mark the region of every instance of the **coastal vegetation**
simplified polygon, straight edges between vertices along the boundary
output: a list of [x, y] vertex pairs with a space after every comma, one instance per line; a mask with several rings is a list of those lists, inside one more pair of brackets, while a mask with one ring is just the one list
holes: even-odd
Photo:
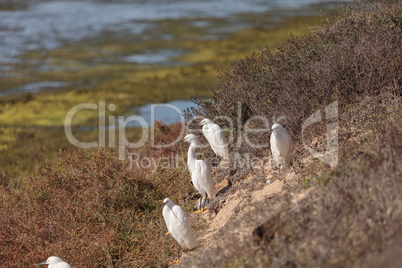
[[[0, 92], [16, 87], [22, 83], [29, 84], [45, 81], [51, 81], [61, 83], [57, 90], [51, 89], [36, 93], [25, 93], [0, 97], [0, 167], [0, 181], [4, 184], [22, 180], [27, 171], [33, 171], [37, 164], [56, 161], [59, 149], [64, 150], [73, 148], [65, 136], [63, 127], [67, 112], [75, 106], [82, 103], [99, 103], [114, 104], [116, 109], [107, 115], [130, 115], [130, 109], [149, 103], [161, 103], [179, 99], [190, 99], [196, 97], [210, 97], [211, 93], [208, 88], [217, 82], [217, 71], [229, 68], [231, 63], [256, 51], [262, 50], [265, 46], [282, 43], [289, 38], [290, 33], [296, 36], [309, 33], [308, 25], [315, 25], [322, 21], [320, 17], [301, 17], [288, 18], [276, 28], [255, 28], [241, 30], [216, 40], [202, 40], [205, 33], [195, 27], [185, 28], [177, 26], [186, 23], [169, 20], [159, 21], [160, 26], [175, 38], [169, 41], [138, 41], [139, 36], [133, 36], [124, 42], [111, 36], [105, 35], [101, 44], [89, 41], [48, 51], [34, 51], [24, 54], [22, 63], [18, 64], [16, 70], [7, 72], [0, 79]], [[165, 65], [140, 64], [121, 62], [121, 55], [129, 55], [146, 50], [157, 51], [166, 48], [183, 52], [169, 64]], [[83, 110], [72, 120], [74, 135], [82, 142], [94, 141], [98, 135], [98, 111]], [[38, 66], [36, 72], [28, 72], [24, 63], [30, 66], [36, 62], [51, 64], [51, 68]], [[110, 62], [90, 65], [100, 57], [101, 53], [110, 55]], [[140, 130], [132, 128], [127, 133], [128, 140], [134, 139]], [[51, 59], [51, 63], [47, 63], [46, 59]], [[220, 23], [212, 19], [212, 23]]]
[[[6, 123], [1, 133], [8, 142], [0, 144], [11, 160], [1, 159], [4, 164], [26, 160], [28, 170], [32, 170], [34, 160], [44, 156], [52, 161], [39, 163], [35, 170], [0, 186], [0, 266], [5, 267], [27, 267], [54, 254], [76, 267], [166, 267], [176, 254], [176, 243], [168, 236], [158, 204], [167, 196], [183, 208], [189, 216], [196, 235], [202, 244], [200, 248], [185, 253], [181, 267], [352, 267], [396, 267], [402, 260], [400, 254], [402, 235], [402, 207], [400, 196], [402, 189], [402, 143], [401, 106], [402, 66], [400, 44], [402, 29], [402, 4], [395, 0], [373, 4], [364, 4], [344, 9], [342, 15], [327, 19], [307, 35], [294, 36], [277, 46], [270, 42], [268, 30], [258, 29], [233, 34], [223, 41], [206, 41], [215, 53], [208, 65], [198, 64], [153, 72], [145, 72], [136, 80], [122, 70], [110, 73], [116, 77], [99, 84], [96, 91], [89, 89], [76, 90], [66, 89], [48, 96], [44, 93], [5, 98], [2, 113]], [[255, 116], [282, 118], [281, 124], [288, 129], [294, 143], [292, 165], [289, 169], [279, 172], [267, 166], [236, 166], [229, 169], [217, 168], [213, 178], [218, 187], [218, 196], [208, 205], [207, 212], [192, 214], [199, 196], [192, 187], [185, 162], [187, 146], [179, 145], [159, 150], [152, 147], [149, 141], [139, 150], [127, 148], [125, 161], [120, 160], [114, 148], [98, 148], [90, 150], [67, 148], [61, 130], [49, 128], [63, 124], [64, 117], [56, 112], [51, 120], [47, 116], [53, 114], [49, 107], [47, 114], [35, 108], [56, 105], [62, 110], [91, 98], [117, 104], [116, 114], [123, 114], [133, 102], [138, 106], [149, 101], [166, 101], [180, 96], [193, 97], [192, 88], [198, 89], [199, 97], [210, 97], [209, 102], [202, 98], [196, 100], [201, 108], [185, 111], [186, 119], [196, 114], [212, 118], [223, 115], [241, 123], [242, 128], [234, 128], [235, 137], [243, 137], [248, 128], [262, 129], [268, 127]], [[306, 151], [306, 146], [324, 154], [327, 144], [327, 126], [337, 122], [337, 165], [332, 167]], [[234, 139], [231, 155], [243, 158], [269, 156], [268, 150], [259, 150], [244, 142]], [[155, 125], [155, 139], [160, 143], [169, 143], [176, 138], [182, 127], [178, 124], [167, 126], [157, 121]], [[332, 112], [327, 107], [336, 103], [336, 116], [313, 125], [304, 132], [302, 123], [318, 110]], [[130, 154], [166, 162], [154, 169], [142, 167], [133, 162]], [[86, 126], [97, 120], [96, 115], [88, 114], [76, 122], [76, 126]], [[268, 143], [268, 138], [256, 133], [248, 137], [253, 143]], [[138, 98], [129, 94], [136, 84], [158, 91], [138, 91]], [[17, 115], [15, 124], [10, 117], [25, 101], [26, 115]], [[237, 44], [244, 47], [244, 57], [233, 55], [230, 48]], [[77, 137], [90, 140], [98, 135], [94, 132], [77, 132]], [[180, 86], [183, 91], [163, 95], [164, 87]], [[190, 55], [184, 57], [208, 60], [207, 52]], [[205, 159], [213, 155], [209, 148], [199, 150]], [[108, 95], [109, 89], [125, 95], [121, 98]], [[22, 125], [33, 121], [31, 132], [26, 132]], [[28, 161], [24, 153], [42, 152]], [[223, 56], [221, 64], [211, 63], [213, 57]], [[255, 44], [243, 41], [251, 36], [260, 41]], [[227, 69], [214, 78], [215, 67]], [[224, 42], [228, 42], [225, 50], [229, 56], [219, 52]], [[52, 140], [52, 147], [40, 148], [45, 144], [47, 139]], [[3, 178], [15, 173], [18, 167], [14, 166]], [[57, 156], [46, 151], [61, 148]], [[226, 64], [226, 59], [233, 62], [231, 69]], [[224, 128], [225, 120], [216, 120]], [[154, 100], [153, 93], [163, 94]], [[257, 118], [246, 125], [246, 120]], [[133, 128], [132, 139], [137, 137]], [[155, 81], [164, 82], [158, 87]]]

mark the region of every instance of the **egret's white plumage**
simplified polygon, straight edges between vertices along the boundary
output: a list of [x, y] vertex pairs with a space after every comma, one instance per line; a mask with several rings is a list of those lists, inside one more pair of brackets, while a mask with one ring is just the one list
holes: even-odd
[[291, 139], [289, 134], [286, 129], [281, 126], [282, 125], [276, 123], [276, 124], [272, 125], [272, 128], [266, 132], [272, 132], [270, 139], [271, 150], [275, 164], [279, 168], [288, 166], [290, 162], [291, 156]]
[[207, 197], [213, 198], [216, 193], [216, 189], [214, 184], [212, 178], [211, 172], [207, 164], [202, 160], [197, 160], [195, 155], [195, 151], [197, 147], [201, 145], [196, 135], [192, 134], [188, 134], [182, 141], [185, 141], [191, 143], [188, 152], [188, 157], [187, 162], [188, 166], [191, 176], [192, 182], [197, 191], [203, 196], [205, 196], [203, 207], [205, 207], [205, 202], [206, 204]]
[[50, 257], [44, 262], [37, 264], [37, 266], [42, 265], [48, 265], [48, 268], [72, 268], [68, 263], [64, 261], [60, 258], [55, 256], [51, 256], [53, 257]]
[[202, 131], [205, 137], [208, 141], [212, 149], [215, 153], [218, 156], [222, 157], [226, 159], [229, 159], [229, 145], [227, 140], [221, 127], [210, 120], [208, 119], [204, 119], [198, 124], [203, 126]]
[[179, 244], [178, 257], [179, 260], [180, 250], [180, 246], [190, 249], [194, 248], [199, 246], [199, 242], [196, 239], [192, 231], [190, 222], [186, 214], [182, 208], [174, 203], [170, 198], [166, 198], [161, 206], [164, 206], [162, 213], [169, 232], [173, 237]]

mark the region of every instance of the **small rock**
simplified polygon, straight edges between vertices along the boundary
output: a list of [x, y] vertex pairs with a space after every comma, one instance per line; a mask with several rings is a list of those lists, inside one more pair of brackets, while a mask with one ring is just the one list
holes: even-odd
[[271, 184], [272, 182], [271, 178], [270, 180], [269, 178], [266, 182], [266, 184]]

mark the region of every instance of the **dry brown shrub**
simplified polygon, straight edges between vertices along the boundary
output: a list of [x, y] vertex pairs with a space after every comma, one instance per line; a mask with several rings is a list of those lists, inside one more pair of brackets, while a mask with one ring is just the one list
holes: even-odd
[[[20, 190], [2, 186], [0, 190], [0, 267], [29, 267], [54, 255], [61, 257], [76, 267], [124, 267], [165, 266], [174, 257], [178, 244], [169, 236], [165, 236], [166, 228], [159, 205], [168, 196], [187, 211], [192, 211], [191, 204], [196, 202], [187, 198], [195, 193], [183, 166], [177, 166], [170, 162], [166, 168], [159, 167], [155, 170], [142, 168], [119, 159], [118, 154], [108, 149], [100, 149], [94, 152], [79, 150], [67, 153], [61, 153], [56, 164], [46, 164], [39, 167], [36, 172], [25, 179], [26, 183]], [[176, 136], [176, 127], [157, 126], [156, 140], [164, 140]], [[168, 153], [166, 152], [149, 148], [144, 150], [151, 156], [159, 157]], [[200, 229], [201, 222], [197, 220], [193, 221], [194, 230]], [[182, 154], [181, 149], [176, 154]]]
[[[238, 132], [245, 132], [244, 125], [247, 120], [255, 116], [262, 116], [268, 118], [271, 124], [283, 117], [279, 122], [289, 131], [294, 141], [300, 141], [303, 122], [316, 111], [335, 101], [338, 101], [338, 111], [341, 115], [366, 98], [381, 96], [382, 102], [387, 98], [399, 99], [402, 95], [402, 52], [400, 48], [402, 19], [400, 15], [402, 6], [400, 2], [389, 1], [376, 4], [361, 4], [353, 8], [345, 8], [343, 16], [333, 19], [329, 18], [323, 26], [315, 28], [313, 34], [297, 38], [291, 37], [285, 44], [278, 47], [269, 47], [257, 54], [235, 63], [232, 71], [221, 73], [219, 83], [211, 88], [213, 96], [210, 100], [196, 99], [201, 108], [197, 110], [187, 111], [186, 115], [188, 119], [195, 115], [201, 115], [212, 119], [227, 115], [233, 122], [241, 121], [241, 129], [235, 124], [233, 129], [234, 137], [238, 137]], [[241, 146], [234, 146], [232, 152], [247, 153], [258, 156], [264, 155], [264, 151], [252, 147], [243, 141]], [[256, 119], [250, 124], [251, 128], [270, 128]], [[255, 144], [261, 144], [262, 134], [250, 135], [250, 140]], [[217, 123], [225, 127], [229, 126], [226, 121], [217, 119]], [[241, 113], [237, 112], [239, 103], [241, 103]]]

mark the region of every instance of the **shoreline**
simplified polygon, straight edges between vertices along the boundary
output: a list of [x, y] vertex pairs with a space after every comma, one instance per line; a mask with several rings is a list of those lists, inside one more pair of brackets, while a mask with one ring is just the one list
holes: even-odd
[[[81, 103], [98, 103], [102, 100], [108, 104], [114, 104], [116, 108], [110, 115], [127, 115], [131, 107], [137, 107], [152, 103], [163, 103], [179, 99], [193, 99], [197, 95], [201, 97], [210, 97], [209, 87], [218, 83], [217, 73], [227, 70], [233, 62], [250, 55], [254, 52], [265, 50], [267, 45], [273, 46], [285, 42], [290, 36], [290, 31], [295, 37], [310, 32], [306, 25], [319, 25], [321, 17], [314, 17], [298, 17], [290, 19], [282, 28], [275, 29], [255, 28], [234, 33], [221, 40], [204, 40], [200, 41], [186, 40], [182, 43], [173, 41], [164, 46], [188, 49], [189, 53], [179, 56], [179, 61], [192, 63], [187, 66], [142, 66], [127, 63], [97, 66], [75, 72], [67, 71], [41, 72], [23, 83], [34, 83], [40, 81], [60, 81], [71, 84], [53, 91], [8, 96], [0, 98], [1, 105], [0, 118], [2, 125], [0, 129], [0, 161], [3, 180], [12, 180], [27, 172], [32, 171], [37, 164], [56, 160], [59, 149], [67, 150], [71, 147], [63, 133], [64, 120], [68, 111], [73, 107]], [[47, 53], [58, 61], [69, 57], [71, 53], [83, 60], [95, 56], [89, 53], [90, 46], [81, 50], [69, 48], [64, 54], [62, 49], [57, 49]], [[98, 113], [89, 110], [74, 118], [74, 125], [96, 126], [98, 121]], [[130, 50], [131, 44], [111, 44], [104, 46], [116, 51]], [[97, 135], [97, 131], [89, 132], [78, 131], [77, 136], [85, 140], [90, 140]], [[7, 81], [1, 76], [0, 81], [3, 86], [22, 82], [20, 78], [10, 77]], [[31, 52], [25, 56], [27, 62], [41, 57], [39, 52]], [[72, 81], [88, 81], [80, 85], [74, 85]], [[131, 137], [136, 137], [137, 133], [130, 133]], [[48, 127], [54, 127], [50, 132]]]

